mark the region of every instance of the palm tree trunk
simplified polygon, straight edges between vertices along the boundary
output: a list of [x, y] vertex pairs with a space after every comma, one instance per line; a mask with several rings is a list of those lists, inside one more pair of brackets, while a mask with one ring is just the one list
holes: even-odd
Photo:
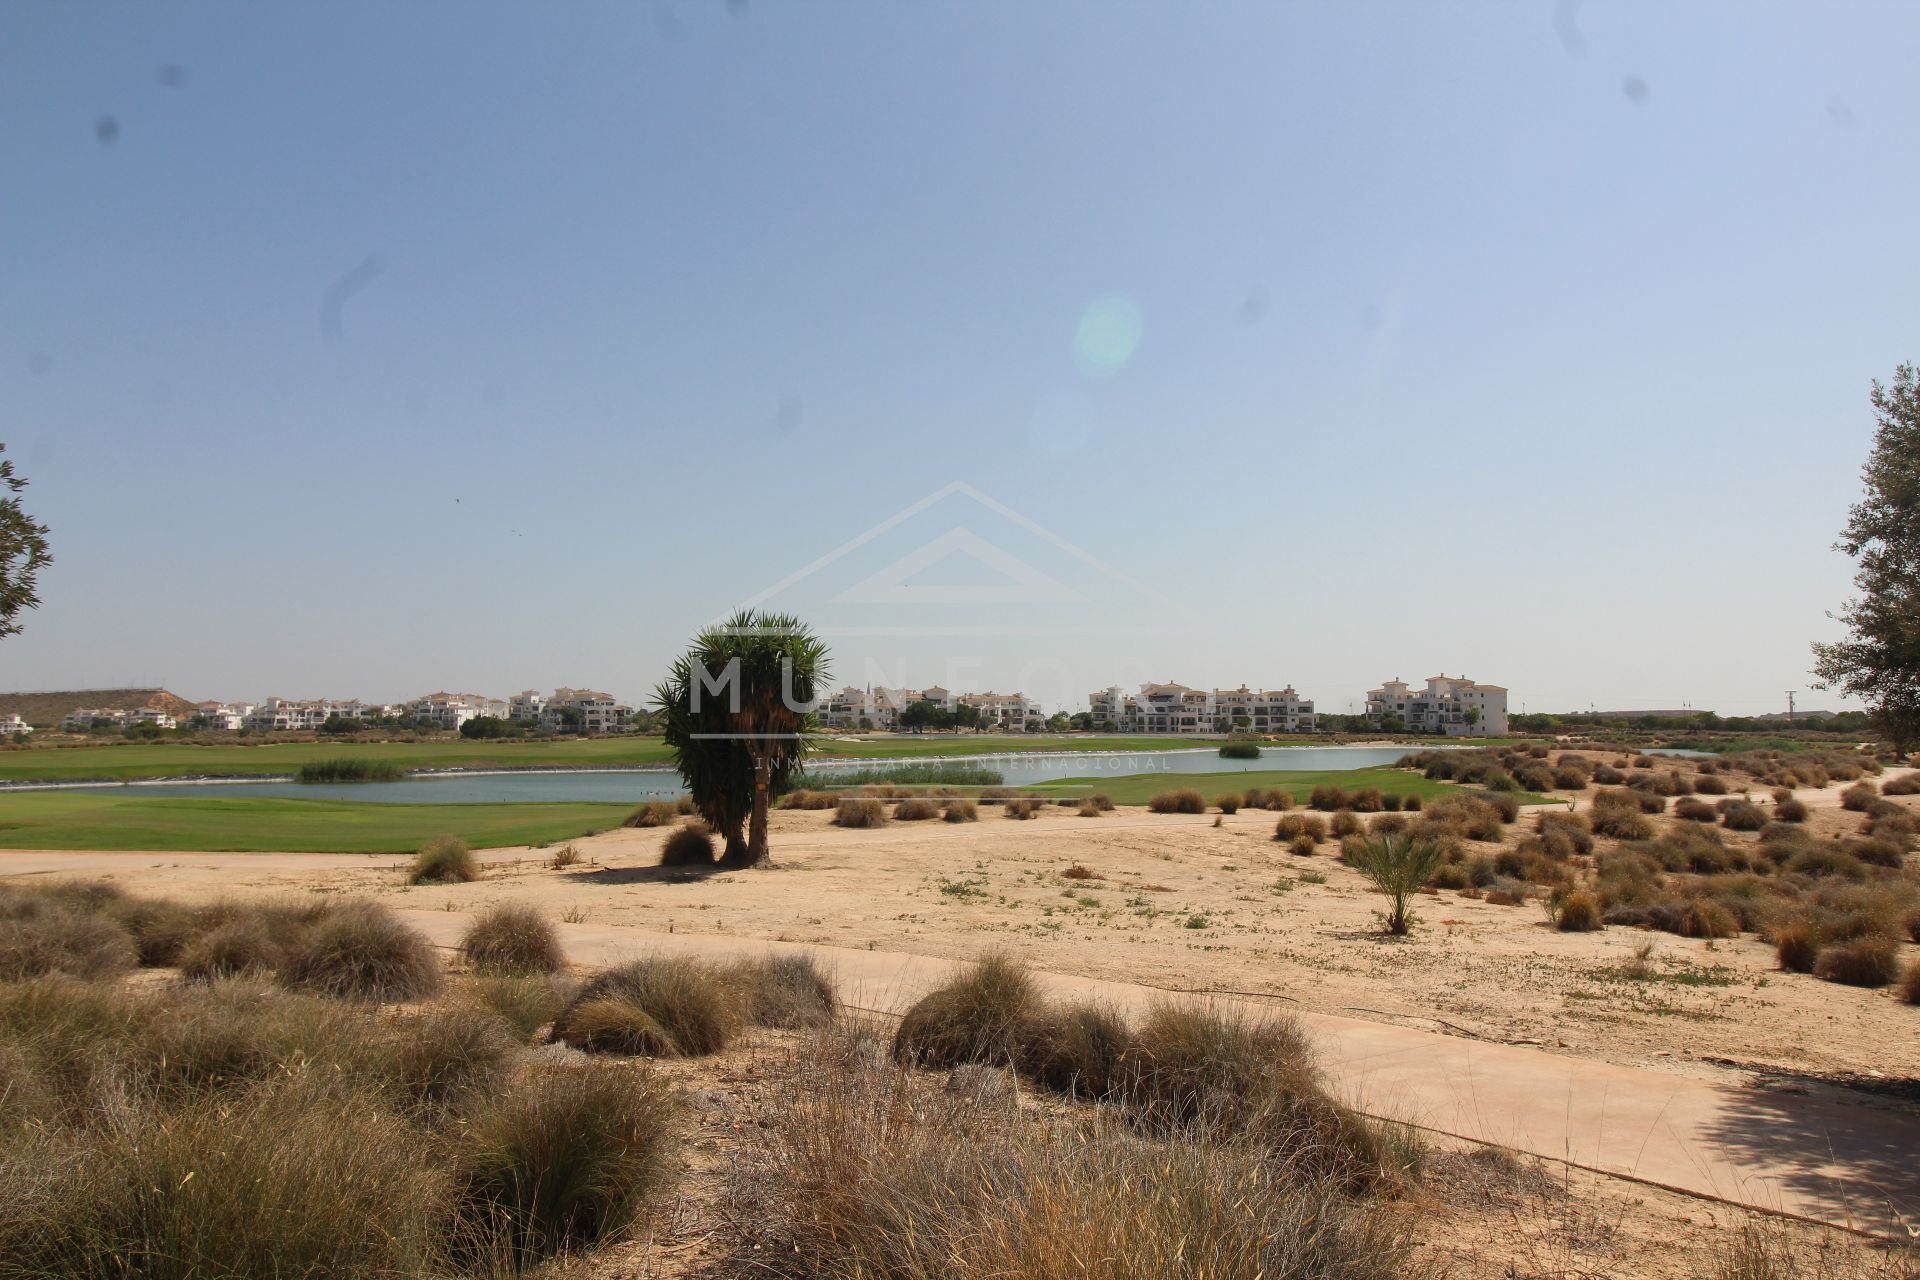
[[748, 845], [743, 832], [744, 823], [737, 822], [721, 829], [724, 847], [719, 864], [725, 867], [745, 867], [750, 865], [748, 854]]
[[761, 866], [771, 861], [768, 843], [768, 814], [770, 798], [771, 753], [763, 747], [755, 753], [755, 774], [754, 791], [749, 822], [745, 866]]

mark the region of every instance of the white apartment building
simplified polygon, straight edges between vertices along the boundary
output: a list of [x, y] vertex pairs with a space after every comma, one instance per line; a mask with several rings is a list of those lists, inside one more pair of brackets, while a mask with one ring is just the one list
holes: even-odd
[[152, 724], [164, 730], [177, 727], [177, 718], [163, 710], [144, 706], [131, 711], [119, 708], [79, 708], [69, 713], [62, 719], [61, 728], [70, 731], [87, 731], [100, 721], [121, 729], [136, 724]]
[[27, 734], [32, 732], [31, 726], [15, 713], [9, 713], [0, 717], [0, 735], [6, 735]]
[[356, 699], [344, 700], [322, 699], [290, 699], [270, 697], [256, 707], [249, 708], [242, 717], [245, 727], [256, 730], [318, 730], [331, 718], [362, 721], [396, 714], [397, 708], [383, 704], [365, 704]]
[[1039, 704], [1022, 693], [999, 694], [990, 691], [979, 694], [962, 694], [957, 697], [958, 704], [975, 707], [980, 713], [982, 722], [1016, 730], [1025, 730], [1031, 721], [1045, 719]]
[[836, 693], [821, 695], [814, 710], [822, 725], [838, 728], [868, 728], [880, 731], [896, 731], [900, 726], [900, 713], [915, 702], [929, 702], [950, 713], [961, 706], [970, 706], [979, 711], [984, 724], [1024, 731], [1030, 721], [1045, 719], [1037, 702], [1021, 693], [998, 694], [993, 692], [957, 694], [939, 685], [922, 689], [878, 687], [864, 689], [848, 685]]
[[515, 720], [538, 721], [548, 702], [546, 697], [535, 690], [527, 689], [513, 695], [508, 699], [508, 719]]
[[611, 695], [601, 691], [563, 687], [556, 689], [551, 698], [545, 700], [536, 718], [544, 729], [555, 730], [567, 727], [561, 709], [570, 707], [580, 711], [579, 731], [590, 735], [618, 731], [626, 727], [632, 716], [632, 708], [620, 703]]
[[817, 696], [815, 714], [822, 725], [841, 728], [861, 728], [863, 719], [868, 723], [865, 727], [879, 727], [873, 713], [874, 701], [870, 691], [852, 686], [846, 686], [836, 693], [828, 693]]
[[1203, 734], [1237, 730], [1252, 733], [1312, 732], [1317, 724], [1313, 701], [1301, 697], [1294, 688], [1255, 691], [1244, 685], [1232, 690], [1204, 690], [1173, 683], [1150, 683], [1142, 685], [1138, 694], [1126, 694], [1118, 685], [1089, 695], [1090, 715], [1096, 727], [1111, 724], [1121, 732], [1144, 733]]
[[1292, 686], [1277, 690], [1251, 690], [1244, 684], [1235, 690], [1213, 690], [1215, 723], [1225, 719], [1229, 731], [1244, 731], [1258, 734], [1314, 731], [1317, 723], [1313, 700], [1302, 698]]
[[1367, 693], [1366, 714], [1375, 723], [1396, 715], [1407, 731], [1441, 733], [1452, 736], [1500, 736], [1508, 733], [1507, 690], [1500, 686], [1478, 683], [1463, 676], [1449, 677], [1442, 675], [1427, 678], [1425, 690], [1415, 690], [1397, 677]]
[[122, 729], [132, 721], [130, 715], [125, 710], [110, 708], [78, 708], [64, 716], [61, 724], [62, 730], [83, 732], [92, 728], [96, 722], [106, 722]]
[[481, 695], [439, 691], [410, 700], [405, 706], [406, 712], [418, 721], [446, 730], [457, 730], [468, 721], [486, 715], [505, 717], [508, 704], [503, 700], [489, 699]]
[[228, 731], [238, 730], [245, 726], [247, 717], [255, 710], [253, 704], [242, 703], [230, 704], [212, 701], [195, 704], [194, 718], [202, 722], [206, 728]]

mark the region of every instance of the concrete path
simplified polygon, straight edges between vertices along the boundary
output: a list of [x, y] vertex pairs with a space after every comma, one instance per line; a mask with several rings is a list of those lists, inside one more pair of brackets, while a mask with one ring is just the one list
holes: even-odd
[[[1317, 1043], [1327, 1077], [1348, 1100], [1368, 1113], [1698, 1195], [1905, 1239], [1910, 1222], [1920, 1227], [1920, 1109], [1843, 1096], [1842, 1091], [1714, 1083], [1396, 1026], [1312, 1013], [1293, 1013]], [[836, 974], [846, 1004], [895, 1015], [954, 973], [955, 962], [931, 957], [692, 934], [658, 934], [625, 927], [557, 924], [569, 960], [593, 968], [652, 952], [715, 958], [806, 950]], [[1168, 993], [1138, 985], [1044, 972], [1038, 976], [1051, 995], [1093, 998], [1134, 1014]], [[453, 946], [466, 926], [466, 915], [439, 911], [400, 913], [440, 945]], [[1255, 1010], [1273, 1010], [1270, 1002], [1228, 1001]]]

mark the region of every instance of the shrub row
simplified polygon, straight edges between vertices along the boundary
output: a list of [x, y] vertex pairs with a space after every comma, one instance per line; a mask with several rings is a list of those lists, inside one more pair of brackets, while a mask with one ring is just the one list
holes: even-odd
[[910, 1008], [895, 1034], [895, 1059], [912, 1066], [950, 1068], [972, 1063], [1009, 1067], [1048, 1088], [1074, 1096], [1113, 1103], [1134, 1127], [1149, 1134], [1205, 1134], [1216, 1140], [1256, 1147], [1298, 1174], [1333, 1179], [1349, 1191], [1360, 1192], [1399, 1175], [1391, 1145], [1378, 1128], [1335, 1102], [1321, 1081], [1302, 1031], [1281, 1017], [1257, 1019], [1209, 1005], [1160, 1003], [1136, 1027], [1099, 1005], [1048, 1003], [1025, 967], [1003, 956], [989, 955]]

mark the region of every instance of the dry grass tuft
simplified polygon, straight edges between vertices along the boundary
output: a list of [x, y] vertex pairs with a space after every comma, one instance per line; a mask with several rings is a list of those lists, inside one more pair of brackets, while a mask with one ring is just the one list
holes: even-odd
[[455, 836], [448, 835], [433, 838], [424, 844], [408, 870], [407, 883], [413, 885], [436, 883], [468, 883], [480, 878], [479, 864], [463, 840]]
[[1598, 902], [1592, 894], [1584, 890], [1575, 890], [1562, 897], [1557, 905], [1554, 921], [1556, 928], [1564, 932], [1583, 932], [1599, 930], [1604, 927]]
[[696, 819], [687, 821], [676, 827], [662, 840], [658, 865], [665, 867], [710, 867], [716, 863], [716, 843], [712, 833], [705, 823]]
[[679, 1056], [677, 1047], [669, 1034], [647, 1010], [630, 1000], [613, 996], [586, 999], [575, 998], [554, 1021], [552, 1039], [583, 1051], [627, 1056], [670, 1057]]
[[1870, 781], [1862, 780], [1852, 784], [1842, 791], [1840, 799], [1842, 808], [1852, 811], [1865, 812], [1879, 796], [1879, 789]]
[[757, 1025], [778, 1028], [827, 1027], [839, 1014], [840, 1004], [835, 985], [810, 953], [798, 952], [777, 954], [743, 964], [738, 974], [746, 993], [748, 1017]]
[[1019, 1068], [1042, 1085], [1069, 1096], [1098, 1100], [1108, 1097], [1117, 1082], [1122, 1058], [1133, 1042], [1132, 1032], [1123, 1018], [1111, 1010], [1089, 1001], [1048, 1008], [1025, 1026], [1019, 1053]]
[[286, 986], [339, 998], [379, 1001], [409, 1001], [436, 993], [441, 986], [442, 974], [439, 961], [426, 937], [405, 925], [380, 905], [365, 901], [344, 903], [327, 911], [289, 950], [279, 970], [280, 979]]
[[507, 977], [490, 975], [467, 979], [460, 994], [468, 1002], [488, 1011], [503, 1022], [516, 1038], [524, 1042], [540, 1028], [551, 1023], [565, 1003], [567, 996], [566, 984], [550, 976]]
[[904, 1063], [932, 1067], [950, 1067], [972, 1062], [1005, 1065], [1017, 1062], [1029, 1031], [1043, 1010], [1038, 986], [1024, 964], [1001, 953], [989, 953], [958, 975], [952, 982], [920, 999], [903, 1017], [892, 1045], [895, 1058]]
[[419, 1015], [397, 1020], [380, 1056], [383, 1072], [412, 1107], [442, 1107], [470, 1092], [490, 1089], [505, 1080], [515, 1049], [503, 1020], [487, 1009], [471, 1004], [434, 1008]]
[[590, 1050], [660, 1056], [704, 1056], [725, 1050], [746, 1023], [747, 1009], [741, 985], [733, 975], [711, 965], [681, 957], [653, 956], [608, 969], [585, 984], [554, 1020], [553, 1039]]
[[1805, 920], [1792, 920], [1776, 927], [1773, 931], [1777, 959], [1781, 969], [1788, 972], [1811, 973], [1820, 950], [1820, 932], [1812, 922]]
[[196, 929], [198, 922], [194, 911], [170, 900], [149, 898], [127, 898], [114, 901], [106, 907], [105, 913], [129, 933], [135, 941], [140, 967], [163, 967], [177, 965]]
[[107, 915], [88, 909], [84, 902], [65, 898], [56, 890], [18, 890], [0, 887], [0, 979], [13, 981], [52, 974], [91, 979], [114, 977], [135, 968], [140, 954], [131, 933]]
[[565, 961], [554, 927], [533, 907], [509, 903], [492, 906], [475, 919], [463, 936], [459, 948], [470, 966], [478, 973], [497, 976], [529, 976], [549, 974], [564, 969]]
[[1887, 935], [1875, 934], [1822, 948], [1814, 964], [1813, 972], [1816, 977], [1832, 982], [1861, 987], [1879, 987], [1889, 985], [1899, 976], [1898, 943]]
[[739, 1167], [728, 1195], [754, 1230], [741, 1244], [742, 1267], [781, 1280], [867, 1280], [871, 1278], [1044, 1280], [1097, 1276], [1105, 1280], [1384, 1280], [1402, 1274], [1406, 1247], [1383, 1208], [1350, 1202], [1334, 1187], [1263, 1158], [1257, 1149], [1200, 1136], [1178, 1141], [1141, 1140], [1110, 1112], [1077, 1123], [1007, 1107], [1005, 1102], [950, 1093], [922, 1102], [911, 1075], [835, 1068], [794, 1091], [794, 1102], [753, 1138], [759, 1146]]
[[799, 789], [788, 793], [780, 799], [779, 807], [783, 809], [806, 810], [820, 810], [834, 808], [840, 799], [833, 792]]
[[1174, 791], [1161, 793], [1151, 797], [1148, 803], [1148, 810], [1153, 813], [1204, 814], [1207, 808], [1205, 800], [1197, 790], [1181, 789]]
[[[629, 828], [648, 828], [670, 826], [678, 819], [678, 809], [673, 801], [653, 800], [640, 804], [621, 824]], [[783, 803], [783, 807], [806, 807]], [[791, 801], [793, 796], [805, 793], [794, 793], [785, 799]]]
[[185, 948], [179, 966], [183, 977], [191, 981], [209, 981], [246, 975], [268, 974], [283, 961], [283, 951], [272, 935], [265, 920], [255, 912], [225, 920], [195, 937]]
[[889, 820], [886, 806], [881, 800], [873, 798], [848, 797], [837, 800], [833, 825], [849, 828], [871, 828], [883, 825]]
[[1315, 814], [1289, 813], [1277, 820], [1274, 837], [1275, 841], [1296, 842], [1303, 839], [1311, 845], [1316, 845], [1328, 835], [1326, 820]]
[[1292, 1020], [1281, 1016], [1255, 1018], [1231, 1009], [1199, 1003], [1161, 1003], [1150, 1010], [1119, 1065], [1114, 1091], [1133, 1123], [1150, 1133], [1250, 1145], [1296, 1173], [1333, 1183], [1349, 1193], [1361, 1192], [1405, 1171], [1391, 1169], [1392, 1158], [1381, 1134], [1326, 1094], [1304, 1034]]
[[522, 1271], [547, 1258], [613, 1238], [632, 1223], [648, 1200], [672, 1182], [679, 1110], [672, 1088], [653, 1073], [605, 1063], [536, 1070], [494, 1096], [473, 1114], [462, 1142], [457, 1169], [459, 1215], [465, 1225], [460, 1243], [474, 1274], [486, 1263], [510, 1273]]
[[430, 1274], [446, 1179], [434, 1164], [431, 1146], [379, 1097], [340, 1083], [302, 1074], [267, 1081], [234, 1093], [197, 1099], [175, 1109], [135, 1104], [114, 1124], [48, 1132], [10, 1154], [1, 1170], [0, 1249], [7, 1274], [22, 1276], [138, 1276], [169, 1280], [203, 1276], [378, 1276]]

